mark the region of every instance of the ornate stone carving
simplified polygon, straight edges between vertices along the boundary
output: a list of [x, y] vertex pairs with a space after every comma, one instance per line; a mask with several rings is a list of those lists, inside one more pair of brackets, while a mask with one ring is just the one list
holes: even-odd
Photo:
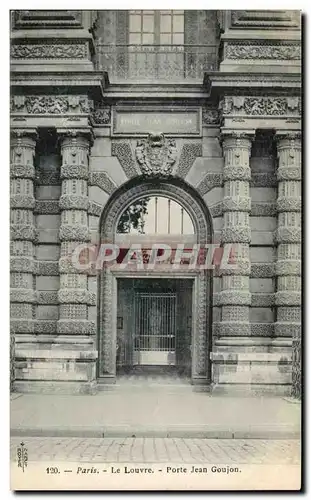
[[85, 42], [75, 42], [73, 43], [62, 43], [54, 44], [56, 43], [46, 44], [13, 44], [11, 47], [11, 58], [14, 59], [83, 59], [87, 57], [87, 46]]
[[251, 306], [254, 307], [265, 307], [269, 308], [274, 306], [275, 304], [275, 294], [273, 293], [264, 293], [266, 294], [260, 293], [253, 293], [251, 299]]
[[203, 107], [202, 110], [202, 119], [203, 125], [218, 125], [220, 121], [219, 113], [219, 109], [212, 109], [207, 107]]
[[85, 289], [73, 288], [71, 289], [60, 289], [58, 293], [58, 298], [60, 303], [78, 304], [82, 304], [95, 305], [96, 301], [96, 297], [94, 293], [90, 292]]
[[250, 328], [251, 330], [250, 332], [251, 336], [256, 337], [272, 337], [274, 336], [274, 332], [275, 324], [273, 323], [252, 323]]
[[190, 142], [183, 145], [179, 160], [178, 166], [176, 171], [176, 175], [184, 179], [187, 175], [191, 168], [196, 158], [202, 156], [202, 143], [196, 143]]
[[72, 319], [68, 320], [62, 320], [58, 320], [57, 325], [57, 333], [62, 334], [72, 334], [77, 335], [81, 334], [94, 335], [96, 331], [95, 324], [93, 321], [85, 320], [76, 320]]
[[226, 45], [225, 52], [225, 57], [229, 59], [261, 59], [293, 60], [301, 60], [301, 48], [299, 44], [275, 44], [271, 45], [265, 44], [230, 44], [232, 43]]
[[59, 305], [58, 294], [56, 291], [37, 291], [37, 303], [43, 305]]
[[299, 116], [301, 113], [301, 99], [299, 96], [287, 97], [281, 97], [241, 96], [225, 96], [223, 100], [220, 103], [220, 109], [223, 115], [266, 116]]
[[223, 207], [222, 202], [218, 202], [218, 203], [210, 207], [210, 211], [211, 215], [215, 218], [220, 217], [223, 215]]
[[215, 187], [221, 187], [223, 184], [223, 174], [219, 173], [207, 173], [200, 183], [197, 185], [196, 189], [202, 197], [203, 196]]
[[87, 210], [88, 206], [88, 198], [87, 196], [75, 195], [63, 195], [60, 197], [59, 204], [59, 208], [62, 210]]
[[119, 142], [121, 141], [112, 142], [111, 148], [111, 152], [112, 156], [116, 156], [118, 159], [126, 175], [129, 179], [138, 175], [134, 158], [130, 143], [125, 141]]
[[36, 260], [34, 273], [37, 275], [48, 276], [58, 276], [59, 272], [58, 261], [37, 261]]
[[176, 160], [177, 152], [175, 139], [166, 139], [163, 134], [149, 134], [147, 139], [137, 141], [137, 145], [135, 150], [136, 158], [140, 166], [143, 175], [147, 177], [169, 177], [172, 173], [172, 168]]
[[117, 187], [114, 183], [108, 176], [105, 172], [92, 172], [90, 175], [89, 180], [89, 184], [92, 185], [100, 187], [101, 189], [110, 195], [117, 189]]
[[291, 393], [292, 397], [297, 399], [301, 399], [302, 384], [301, 379], [302, 375], [301, 374], [302, 369], [301, 360], [301, 340], [300, 336], [298, 336], [293, 338], [292, 345], [292, 386]]
[[251, 216], [256, 216], [256, 217], [260, 216], [267, 217], [272, 217], [276, 215], [276, 204], [273, 202], [252, 202], [251, 207]]
[[60, 212], [59, 202], [56, 200], [36, 200], [35, 204], [34, 213], [40, 215], [55, 214], [59, 214]]
[[95, 125], [106, 125], [110, 124], [111, 120], [111, 108], [109, 107], [98, 107], [92, 112], [91, 116], [92, 120]]
[[257, 263], [255, 264], [251, 264], [251, 277], [254, 278], [267, 278], [274, 277], [275, 275], [275, 264], [273, 263]]
[[277, 182], [276, 175], [273, 173], [268, 173], [264, 172], [262, 173], [252, 173], [252, 175], [250, 185], [252, 187], [275, 187], [277, 186]]
[[93, 216], [97, 216], [100, 217], [102, 213], [103, 209], [103, 207], [97, 203], [92, 201], [89, 201], [88, 204], [88, 214]]
[[89, 100], [87, 96], [71, 95], [30, 95], [22, 96], [16, 95], [11, 97], [11, 112], [14, 113], [43, 114], [53, 114], [82, 113], [90, 113], [92, 106], [92, 101]]

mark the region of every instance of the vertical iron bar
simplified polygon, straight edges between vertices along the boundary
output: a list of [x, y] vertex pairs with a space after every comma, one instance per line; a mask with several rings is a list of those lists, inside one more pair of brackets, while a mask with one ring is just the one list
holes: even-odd
[[181, 234], [183, 234], [184, 224], [184, 210], [181, 206]]
[[158, 203], [158, 197], [155, 197], [155, 232], [157, 235], [157, 219]]
[[168, 199], [168, 234], [170, 234], [170, 217], [171, 201], [172, 200]]

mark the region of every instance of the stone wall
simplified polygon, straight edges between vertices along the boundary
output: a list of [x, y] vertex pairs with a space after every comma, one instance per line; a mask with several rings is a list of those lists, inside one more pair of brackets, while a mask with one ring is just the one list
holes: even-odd
[[[211, 16], [200, 15], [200, 37], [207, 33], [218, 43], [220, 32], [220, 70], [207, 75], [201, 83], [184, 80], [173, 86], [162, 82], [155, 85], [109, 83], [109, 76], [95, 70], [96, 33], [110, 43], [126, 43], [125, 39], [119, 40], [121, 25], [126, 26], [125, 12], [47, 11], [43, 27], [38, 11], [18, 11], [13, 13], [12, 31], [11, 168], [11, 327], [15, 340], [14, 389], [22, 391], [93, 392], [98, 375], [98, 359], [100, 303], [98, 278], [94, 272], [78, 273], [68, 263], [68, 255], [81, 243], [99, 243], [101, 215], [118, 190], [131, 180], [133, 186], [150, 174], [140, 155], [143, 142], [156, 125], [172, 150], [171, 176], [190, 188], [203, 203], [211, 216], [214, 242], [235, 244], [239, 271], [221, 273], [214, 271], [211, 302], [212, 312], [211, 336], [212, 386], [216, 392], [266, 392], [286, 394], [291, 390], [293, 357], [294, 393], [299, 394], [300, 378], [301, 203], [300, 198], [301, 167], [300, 30], [299, 15], [292, 11], [212, 11]], [[121, 110], [131, 117], [135, 112], [134, 129], [125, 131], [120, 125]], [[199, 14], [188, 11], [186, 18], [189, 25], [196, 23]], [[168, 127], [169, 115], [176, 117], [176, 127]], [[40, 37], [36, 30], [41, 26]]]

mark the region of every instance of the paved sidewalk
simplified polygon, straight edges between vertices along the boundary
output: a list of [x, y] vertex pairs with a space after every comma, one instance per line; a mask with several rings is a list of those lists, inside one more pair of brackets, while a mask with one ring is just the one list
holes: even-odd
[[11, 436], [35, 436], [129, 438], [133, 437], [216, 438], [235, 438], [288, 439], [299, 438], [301, 405], [296, 401], [280, 397], [236, 397], [209, 395], [205, 393], [152, 391], [122, 393], [111, 391], [88, 396], [77, 395], [73, 396], [57, 395], [13, 394], [11, 404]]
[[[274, 466], [284, 464], [300, 465], [300, 442], [296, 440], [282, 440], [238, 439], [234, 440], [226, 439], [138, 438], [121, 438], [117, 439], [101, 438], [58, 438], [26, 437], [22, 439], [27, 451], [29, 462], [50, 461], [54, 464], [62, 462], [121, 463], [166, 463], [189, 464], [195, 463], [240, 464], [270, 464]], [[11, 441], [11, 461], [17, 461], [17, 449], [21, 443], [21, 438], [13, 437]]]

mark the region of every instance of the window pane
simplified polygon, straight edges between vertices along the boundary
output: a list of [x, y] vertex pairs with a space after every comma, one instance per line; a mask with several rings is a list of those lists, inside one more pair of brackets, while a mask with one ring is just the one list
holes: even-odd
[[149, 15], [148, 16], [144, 15], [143, 18], [143, 30], [144, 32], [153, 33], [154, 31], [154, 17]]
[[171, 16], [169, 15], [161, 15], [160, 22], [160, 32], [163, 33], [170, 33], [171, 31]]
[[183, 45], [184, 43], [184, 34], [182, 33], [177, 33], [179, 34], [174, 34], [173, 37], [173, 44], [176, 45]]
[[179, 16], [174, 15], [173, 20], [173, 32], [183, 33], [184, 29], [184, 19], [182, 15], [177, 15]]
[[172, 41], [171, 40], [171, 34], [160, 34], [160, 44], [169, 45], [171, 45]]
[[141, 16], [139, 15], [130, 15], [130, 32], [140, 32], [141, 30]]
[[139, 33], [130, 33], [129, 36], [129, 44], [132, 45], [132, 44], [136, 45], [140, 45], [141, 43], [141, 34]]
[[145, 34], [144, 32], [143, 37], [143, 44], [153, 44], [154, 42], [154, 34]]

